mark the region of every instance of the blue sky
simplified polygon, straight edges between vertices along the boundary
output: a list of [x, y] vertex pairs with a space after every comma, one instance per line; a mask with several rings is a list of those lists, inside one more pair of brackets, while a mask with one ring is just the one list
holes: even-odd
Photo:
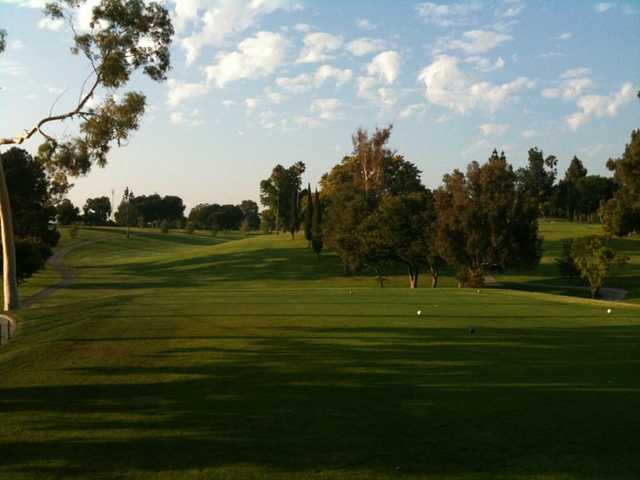
[[[539, 1], [507, 0], [449, 2], [336, 0], [165, 0], [178, 31], [172, 49], [173, 68], [168, 82], [157, 84], [139, 77], [129, 86], [148, 94], [149, 108], [140, 128], [125, 148], [114, 149], [108, 166], [78, 180], [69, 197], [80, 206], [88, 196], [115, 194], [118, 202], [126, 185], [136, 193], [180, 194], [189, 207], [201, 202], [236, 203], [246, 198], [258, 199], [258, 185], [276, 163], [289, 164], [301, 160], [307, 164], [307, 180], [313, 183], [351, 150], [350, 136], [357, 127], [372, 128], [393, 122], [392, 146], [421, 168], [425, 185], [438, 186], [443, 174], [474, 160], [485, 161], [493, 148], [503, 149], [512, 164], [523, 165], [528, 149], [534, 145], [559, 158], [561, 174], [575, 153], [592, 173], [606, 174], [605, 160], [620, 155], [632, 129], [640, 126], [640, 102], [635, 96], [640, 86], [640, 2]], [[60, 111], [72, 104], [89, 69], [82, 59], [69, 54], [70, 32], [66, 26], [43, 21], [41, 0], [0, 0], [0, 27], [8, 31], [8, 49], [0, 58], [0, 135], [13, 136], [48, 112], [57, 97], [63, 94], [53, 110]], [[78, 29], [86, 28], [90, 1], [76, 19]], [[63, 125], [57, 133], [73, 130], [73, 125]], [[34, 152], [37, 139], [25, 147]]]

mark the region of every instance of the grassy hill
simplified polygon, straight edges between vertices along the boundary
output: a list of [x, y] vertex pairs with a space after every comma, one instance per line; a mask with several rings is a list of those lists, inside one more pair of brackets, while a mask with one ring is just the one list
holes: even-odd
[[[74, 284], [21, 314], [20, 332], [12, 344], [0, 350], [0, 478], [249, 479], [379, 479], [394, 478], [535, 479], [637, 478], [640, 393], [640, 307], [542, 293], [491, 288], [480, 291], [445, 288], [454, 282], [445, 278], [444, 288], [409, 290], [404, 276], [394, 276], [386, 289], [376, 288], [372, 277], [343, 277], [339, 262], [329, 254], [318, 262], [302, 241], [283, 236], [196, 235], [137, 232], [128, 241], [118, 229], [82, 230], [78, 241], [89, 242], [66, 258], [77, 274]], [[541, 283], [557, 281], [551, 263], [560, 240], [598, 227], [543, 224], [547, 254], [538, 272], [505, 276], [506, 281]], [[638, 239], [626, 239], [620, 244], [634, 254], [634, 263], [613, 280], [631, 287], [631, 300], [637, 301], [640, 293], [633, 285], [639, 273]], [[45, 271], [24, 285], [22, 294], [28, 295], [57, 280], [55, 272]]]

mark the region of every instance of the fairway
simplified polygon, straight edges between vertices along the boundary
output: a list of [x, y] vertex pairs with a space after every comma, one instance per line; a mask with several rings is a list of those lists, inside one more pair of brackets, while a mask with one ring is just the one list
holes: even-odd
[[[408, 290], [404, 277], [393, 277], [389, 288], [375, 288], [372, 277], [343, 277], [337, 260], [329, 255], [318, 261], [302, 240], [291, 241], [287, 236], [192, 235], [137, 232], [128, 241], [120, 230], [82, 230], [78, 241], [93, 242], [70, 253], [66, 261], [76, 271], [75, 283], [22, 313], [18, 337], [0, 352], [0, 408], [3, 413], [0, 434], [0, 479], [84, 478], [165, 479], [438, 478], [491, 479], [553, 479], [638, 478], [640, 419], [640, 311], [636, 305], [615, 305], [608, 316], [609, 303], [518, 291], [445, 288]], [[49, 269], [25, 284], [26, 295], [57, 280]]]

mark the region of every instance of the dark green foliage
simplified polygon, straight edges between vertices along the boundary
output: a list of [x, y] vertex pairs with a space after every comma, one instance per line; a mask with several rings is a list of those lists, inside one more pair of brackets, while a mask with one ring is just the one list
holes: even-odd
[[579, 273], [572, 256], [572, 239], [562, 241], [562, 249], [561, 256], [555, 260], [555, 262], [560, 274], [564, 277], [570, 278], [575, 277], [579, 277]]
[[107, 224], [112, 211], [110, 199], [105, 196], [92, 198], [87, 199], [83, 208], [83, 218], [86, 225], [93, 226], [102, 226]]
[[600, 210], [606, 232], [612, 235], [621, 236], [640, 231], [640, 129], [631, 132], [631, 142], [627, 144], [622, 157], [616, 160], [610, 159], [606, 166], [613, 172], [615, 180], [619, 188], [615, 193], [613, 198], [606, 203]]
[[259, 209], [258, 205], [255, 201], [251, 200], [243, 200], [238, 207], [239, 207], [243, 214], [243, 223], [246, 221], [249, 230], [258, 230], [260, 227], [260, 221]]
[[319, 192], [316, 189], [315, 195], [315, 199], [312, 203], [313, 208], [311, 242], [312, 248], [315, 254], [319, 257], [323, 249], [324, 242], [323, 237], [322, 210], [323, 208]]
[[294, 205], [292, 200], [295, 193], [298, 199], [301, 188], [301, 177], [306, 168], [304, 162], [297, 162], [288, 168], [278, 165], [273, 169], [269, 178], [260, 182], [260, 197], [262, 205], [271, 210], [275, 213], [275, 230], [280, 232], [280, 229], [291, 230], [291, 225], [299, 223], [297, 210], [293, 211]]
[[291, 235], [292, 239], [294, 239], [296, 233], [299, 229], [300, 224], [299, 217], [299, 193], [298, 189], [292, 189], [291, 194], [290, 204], [289, 219], [289, 231]]
[[310, 246], [313, 236], [313, 225], [314, 207], [313, 196], [310, 185], [309, 183], [306, 193], [306, 203], [304, 213], [304, 230], [305, 238], [309, 243]]
[[74, 206], [72, 202], [68, 199], [65, 199], [56, 206], [56, 219], [58, 224], [67, 226], [72, 224], [78, 221], [80, 214], [78, 207]]
[[531, 148], [528, 153], [528, 163], [527, 167], [519, 169], [517, 173], [518, 188], [526, 194], [530, 199], [536, 203], [541, 213], [544, 213], [548, 207], [548, 202], [550, 201], [557, 172], [557, 158], [553, 156], [544, 157], [543, 151], [536, 148]]
[[17, 148], [12, 148], [0, 155], [0, 159], [3, 163], [12, 207], [14, 231], [16, 238], [17, 279], [19, 283], [43, 267], [46, 261], [52, 255], [52, 249], [58, 242], [60, 234], [52, 225], [56, 216], [56, 209], [51, 205], [50, 186], [48, 178], [42, 166], [31, 157], [27, 151]]
[[115, 219], [118, 224], [125, 226], [134, 226], [138, 218], [142, 217], [145, 223], [158, 226], [162, 221], [166, 221], [174, 225], [180, 224], [184, 218], [185, 205], [180, 197], [174, 196], [161, 196], [157, 194], [149, 195], [135, 196], [127, 190], [115, 214]]
[[611, 269], [615, 266], [620, 266], [628, 262], [629, 258], [619, 256], [609, 247], [607, 238], [602, 236], [589, 236], [575, 239], [571, 241], [570, 256], [581, 278], [588, 282], [591, 292], [592, 298], [598, 298], [603, 284], [609, 274]]
[[186, 232], [189, 234], [194, 234], [195, 232], [195, 228], [192, 222], [187, 222], [186, 227]]
[[276, 228], [276, 215], [274, 210], [267, 208], [260, 213], [260, 217], [261, 219], [260, 224], [260, 228], [263, 233], [273, 233]]
[[238, 230], [244, 218], [244, 214], [242, 210], [239, 206], [230, 205], [206, 204], [199, 204], [191, 210], [188, 217], [188, 221], [192, 223], [196, 229], [209, 229], [215, 225], [216, 229], [227, 230]]
[[169, 223], [167, 220], [163, 220], [160, 222], [160, 226], [161, 232], [166, 234], [169, 233], [170, 229]]
[[526, 189], [518, 188], [516, 175], [503, 154], [499, 155], [495, 150], [486, 164], [480, 165], [473, 161], [468, 167], [466, 175], [457, 170], [443, 178], [444, 185], [435, 192], [437, 219], [436, 249], [439, 255], [454, 267], [460, 284], [474, 287], [483, 285], [486, 274], [510, 268], [530, 269], [536, 267], [541, 257], [541, 240], [538, 235], [538, 206]]

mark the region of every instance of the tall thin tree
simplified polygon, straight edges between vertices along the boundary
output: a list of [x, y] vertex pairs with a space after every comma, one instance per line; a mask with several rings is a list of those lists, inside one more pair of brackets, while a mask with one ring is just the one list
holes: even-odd
[[311, 241], [312, 243], [313, 233], [312, 229], [313, 227], [313, 219], [314, 207], [313, 196], [310, 185], [309, 183], [306, 194], [307, 199], [305, 213], [304, 230], [305, 236], [311, 248]]
[[313, 212], [312, 235], [312, 247], [315, 254], [319, 257], [323, 247], [322, 218], [322, 206], [320, 197], [319, 193], [316, 188], [315, 196], [315, 200], [313, 204]]

